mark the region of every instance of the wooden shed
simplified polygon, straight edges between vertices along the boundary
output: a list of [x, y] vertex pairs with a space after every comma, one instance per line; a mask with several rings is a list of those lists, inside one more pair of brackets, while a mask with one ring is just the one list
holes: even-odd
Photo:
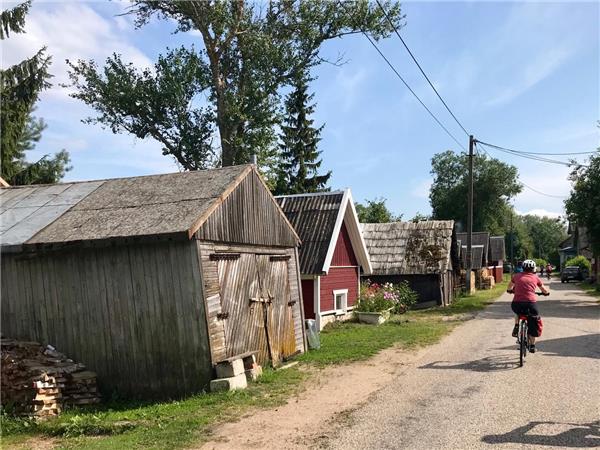
[[[472, 269], [480, 269], [488, 266], [490, 258], [489, 252], [490, 236], [489, 232], [480, 231], [480, 232], [472, 232]], [[466, 265], [467, 232], [462, 232], [457, 234], [457, 239], [459, 242], [462, 249], [463, 258], [465, 262], [464, 268]]]
[[316, 319], [319, 329], [329, 322], [348, 319], [359, 296], [361, 272], [368, 274], [372, 271], [367, 249], [362, 235], [359, 221], [350, 190], [282, 196], [276, 198], [286, 215], [297, 231], [302, 241], [299, 254], [305, 317], [309, 319]]
[[41, 186], [0, 188], [2, 256], [2, 300], [1, 323], [3, 335], [19, 339], [34, 340], [53, 345], [96, 372], [103, 391], [138, 397], [171, 397], [196, 392], [208, 385], [216, 362], [253, 350], [262, 364], [271, 359], [276, 363], [305, 349], [302, 306], [297, 251], [300, 240], [253, 166], [247, 165], [213, 170]]
[[418, 306], [447, 305], [453, 301], [457, 281], [459, 266], [456, 238], [454, 231], [454, 221], [443, 221], [400, 222], [384, 223], [362, 224], [364, 237], [371, 258], [372, 273], [368, 278], [372, 281], [382, 283], [389, 282], [396, 283], [407, 281], [412, 289], [419, 294]]
[[496, 283], [500, 283], [503, 279], [503, 263], [506, 258], [505, 243], [505, 236], [491, 236], [489, 243], [489, 258], [488, 267], [492, 272]]

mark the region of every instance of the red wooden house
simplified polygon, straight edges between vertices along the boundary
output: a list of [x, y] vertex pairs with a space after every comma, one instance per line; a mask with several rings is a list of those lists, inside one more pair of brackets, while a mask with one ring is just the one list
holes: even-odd
[[371, 274], [371, 265], [350, 190], [341, 191], [283, 196], [276, 197], [277, 201], [296, 230], [302, 242], [299, 252], [301, 279], [305, 318], [316, 319], [319, 329], [329, 322], [348, 318], [358, 298], [361, 272]]

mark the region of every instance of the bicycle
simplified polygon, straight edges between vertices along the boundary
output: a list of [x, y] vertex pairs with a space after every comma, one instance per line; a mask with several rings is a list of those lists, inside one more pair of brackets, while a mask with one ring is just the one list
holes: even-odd
[[[524, 364], [526, 355], [529, 349], [528, 328], [528, 319], [530, 316], [530, 314], [524, 315], [519, 315], [518, 330], [517, 339], [517, 343], [519, 347], [519, 365], [521, 368]], [[541, 292], [536, 292], [537, 296], [548, 295]], [[506, 291], [510, 294], [514, 294], [514, 290], [509, 290], [511, 291]]]

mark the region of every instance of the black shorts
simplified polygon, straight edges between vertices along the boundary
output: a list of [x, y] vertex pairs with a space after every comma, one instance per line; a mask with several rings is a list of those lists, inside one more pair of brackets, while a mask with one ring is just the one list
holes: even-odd
[[519, 302], [513, 301], [511, 304], [511, 308], [513, 312], [517, 315], [522, 315], [539, 316], [539, 311], [538, 311], [536, 302]]

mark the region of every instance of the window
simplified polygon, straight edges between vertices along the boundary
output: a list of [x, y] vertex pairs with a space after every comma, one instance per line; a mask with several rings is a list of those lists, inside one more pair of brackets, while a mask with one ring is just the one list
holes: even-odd
[[347, 310], [347, 303], [348, 289], [342, 290], [333, 290], [334, 300], [334, 307], [336, 314], [345, 314]]

